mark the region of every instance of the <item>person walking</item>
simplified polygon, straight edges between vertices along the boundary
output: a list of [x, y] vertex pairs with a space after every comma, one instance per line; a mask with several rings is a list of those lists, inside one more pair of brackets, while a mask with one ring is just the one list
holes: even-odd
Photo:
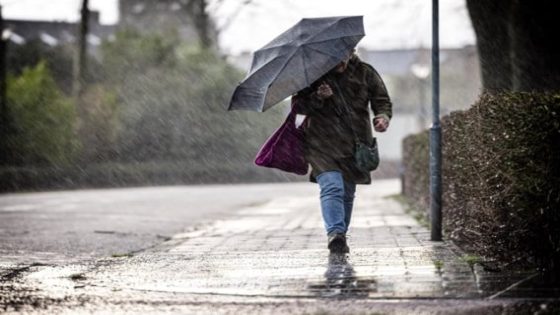
[[[305, 140], [305, 157], [311, 166], [310, 181], [319, 184], [321, 210], [328, 241], [327, 246], [331, 253], [349, 253], [346, 237], [351, 220], [354, 199], [357, 184], [371, 184], [371, 177], [369, 172], [359, 169], [354, 161], [353, 155], [355, 143], [355, 135], [362, 143], [371, 144], [373, 140], [371, 121], [376, 132], [386, 132], [392, 115], [392, 104], [383, 80], [372, 66], [360, 60], [353, 50], [346, 58], [331, 70], [308, 87], [292, 95], [296, 113], [308, 116], [303, 125]], [[370, 119], [368, 104], [374, 113], [374, 119]]]

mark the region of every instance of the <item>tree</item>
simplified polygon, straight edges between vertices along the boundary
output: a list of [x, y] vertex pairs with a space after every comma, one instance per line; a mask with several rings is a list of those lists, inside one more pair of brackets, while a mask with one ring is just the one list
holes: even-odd
[[197, 32], [199, 40], [200, 45], [205, 49], [210, 48], [215, 45], [213, 38], [210, 34], [213, 30], [212, 20], [210, 18], [207, 12], [207, 0], [192, 0], [186, 5], [187, 12], [194, 22], [194, 26]]
[[128, 77], [148, 72], [152, 69], [174, 68], [175, 54], [179, 41], [176, 34], [168, 34], [164, 36], [153, 34], [143, 34], [137, 30], [128, 28], [115, 33], [115, 41], [104, 41], [102, 45], [102, 64], [105, 80], [111, 83], [119, 84]]
[[47, 67], [45, 62], [40, 62], [36, 67], [25, 69], [20, 77], [9, 77], [7, 95], [10, 106], [10, 112], [12, 116], [15, 132], [7, 137], [10, 151], [15, 158], [12, 164], [21, 165], [67, 165], [72, 162], [79, 145], [74, 133], [75, 110], [72, 103], [57, 87]]
[[272, 110], [266, 114], [243, 112], [227, 112], [226, 108], [232, 91], [243, 75], [210, 49], [205, 49], [197, 45], [188, 45], [170, 37], [162, 37], [158, 35], [144, 35], [130, 30], [117, 34], [115, 41], [105, 43], [103, 47], [103, 57], [108, 80], [117, 91], [118, 112], [117, 149], [120, 161], [185, 161], [185, 168], [194, 163], [220, 164], [225, 165], [224, 161], [242, 161], [249, 165], [259, 146], [281, 121], [282, 107]]
[[72, 69], [73, 57], [69, 47], [61, 46], [50, 47], [38, 40], [31, 40], [22, 45], [10, 45], [7, 56], [8, 66], [8, 73], [14, 76], [18, 76], [22, 74], [25, 69], [34, 67], [42, 61], [44, 62], [50, 73], [57, 84], [57, 87], [63, 91], [66, 95], [70, 95], [72, 91]]
[[[6, 80], [7, 69], [6, 58], [6, 50], [7, 42], [4, 38], [3, 34], [0, 34], [0, 152], [4, 152], [0, 157], [0, 165], [8, 164], [11, 159], [9, 155], [7, 139], [8, 135], [11, 131], [11, 120], [6, 97], [6, 91], [7, 87]], [[0, 6], [0, 30], [4, 30], [4, 22], [2, 14], [2, 6]]]
[[483, 85], [485, 90], [492, 91], [506, 90], [521, 91], [548, 91], [560, 89], [560, 59], [555, 48], [558, 24], [555, 12], [555, 2], [551, 0], [530, 1], [516, 0], [497, 0], [493, 1], [475, 0], [467, 0], [467, 5], [477, 38], [481, 67]]
[[86, 83], [87, 63], [87, 38], [89, 30], [89, 20], [90, 12], [88, 6], [90, 1], [86, 0], [82, 0], [81, 14], [81, 18], [79, 26], [78, 39], [78, 47], [74, 61], [74, 72], [73, 93], [78, 105], [78, 111], [83, 110], [79, 104]]

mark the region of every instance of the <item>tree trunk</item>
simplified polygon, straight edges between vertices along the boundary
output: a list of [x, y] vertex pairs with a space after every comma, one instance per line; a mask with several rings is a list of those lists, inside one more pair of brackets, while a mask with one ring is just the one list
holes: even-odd
[[490, 1], [480, 0], [467, 0], [467, 5], [468, 9], [476, 36], [480, 62], [483, 88], [488, 91], [512, 90], [512, 66], [510, 56], [510, 34], [509, 25], [511, 13], [511, 0], [494, 0]]
[[4, 29], [4, 22], [2, 12], [2, 8], [0, 5], [0, 153], [0, 165], [10, 165], [14, 160], [10, 144], [10, 138], [14, 132], [12, 119], [6, 95], [7, 91], [7, 64], [6, 60], [7, 56], [7, 47], [9, 39], [5, 39], [1, 31]]
[[513, 4], [513, 12], [511, 21], [512, 37], [511, 50], [513, 90], [518, 91], [548, 91], [560, 89], [560, 50], [555, 47], [557, 40], [557, 34], [560, 27], [560, 23], [557, 17], [557, 7], [552, 0], [539, 0], [535, 1], [515, 0]]
[[79, 28], [78, 41], [78, 46], [74, 63], [74, 73], [73, 94], [78, 104], [79, 100], [83, 92], [83, 87], [85, 83], [86, 78], [87, 66], [87, 38], [89, 30], [89, 15], [88, 0], [83, 0], [82, 4], [81, 13], [81, 19]]
[[207, 5], [206, 0], [191, 0], [187, 8], [194, 22], [195, 27], [199, 38], [200, 45], [204, 48], [208, 48], [212, 47], [214, 43], [212, 39], [211, 32], [212, 26], [210, 25], [211, 21], [206, 10]]

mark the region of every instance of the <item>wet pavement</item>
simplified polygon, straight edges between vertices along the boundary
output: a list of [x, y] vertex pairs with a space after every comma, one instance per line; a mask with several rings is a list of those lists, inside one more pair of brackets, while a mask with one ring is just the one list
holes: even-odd
[[[212, 221], [218, 218], [226, 218], [245, 206], [265, 203], [278, 193], [273, 185], [220, 185], [153, 187], [86, 190], [33, 193], [20, 193], [0, 194], [0, 262], [30, 264], [35, 262], [46, 263], [61, 263], [135, 252], [160, 243], [185, 229]], [[284, 188], [288, 193], [298, 196], [297, 188], [288, 186]], [[240, 194], [240, 191], [250, 191], [250, 194]]]
[[[553, 313], [558, 310], [560, 291], [553, 286], [546, 288], [538, 285], [539, 275], [531, 272], [508, 274], [486, 271], [449, 242], [430, 242], [428, 230], [413, 219], [392, 196], [399, 192], [400, 184], [395, 180], [386, 180], [358, 188], [353, 220], [349, 235], [350, 255], [329, 255], [318, 204], [318, 187], [313, 184], [276, 184], [278, 193], [266, 202], [246, 206], [226, 218], [210, 222], [174, 236], [161, 244], [133, 254], [84, 260], [77, 262], [22, 265], [0, 260], [2, 283], [0, 289], [0, 309], [12, 313], [66, 313], [70, 314], [91, 313], [265, 314], [482, 314]], [[288, 185], [298, 193], [282, 194], [282, 188]], [[238, 193], [251, 193], [246, 188]]]

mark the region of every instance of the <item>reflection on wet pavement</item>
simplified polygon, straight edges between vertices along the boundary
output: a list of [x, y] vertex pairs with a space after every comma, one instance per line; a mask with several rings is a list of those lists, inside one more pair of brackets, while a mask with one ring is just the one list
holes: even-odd
[[370, 292], [376, 292], [376, 283], [374, 279], [363, 279], [356, 277], [355, 271], [350, 263], [349, 264], [346, 254], [341, 254], [331, 253], [328, 257], [328, 267], [324, 274], [325, 280], [317, 283], [309, 283], [307, 289], [311, 291], [320, 297], [327, 297], [331, 298], [335, 297], [340, 298], [367, 298]]

